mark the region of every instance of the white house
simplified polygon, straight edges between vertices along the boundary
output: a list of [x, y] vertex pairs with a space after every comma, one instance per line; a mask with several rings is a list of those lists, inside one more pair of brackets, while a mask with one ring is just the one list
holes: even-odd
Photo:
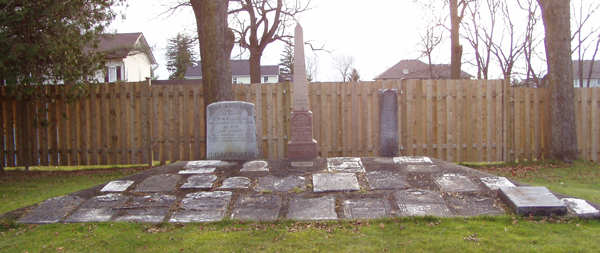
[[[584, 60], [582, 65], [583, 81], [583, 86], [587, 88], [588, 76], [590, 80], [590, 87], [600, 87], [600, 61], [593, 61], [593, 67], [591, 60]], [[579, 64], [580, 60], [573, 60], [573, 81], [574, 87], [581, 87], [580, 85]], [[591, 77], [589, 74], [590, 68], [592, 68]]]
[[142, 81], [151, 76], [151, 67], [157, 63], [145, 38], [142, 33], [123, 33], [111, 35], [113, 34], [100, 35], [100, 39], [98, 51], [108, 52], [106, 59], [106, 70], [98, 74], [97, 78], [99, 82], [114, 82], [118, 81], [135, 82]]
[[[237, 84], [250, 84], [250, 64], [249, 60], [231, 60], [232, 83]], [[279, 65], [267, 65], [265, 66], [261, 66], [261, 83], [279, 83]], [[186, 79], [202, 79], [202, 71], [201, 62], [198, 62], [197, 66], [189, 67], [187, 69], [185, 76]]]

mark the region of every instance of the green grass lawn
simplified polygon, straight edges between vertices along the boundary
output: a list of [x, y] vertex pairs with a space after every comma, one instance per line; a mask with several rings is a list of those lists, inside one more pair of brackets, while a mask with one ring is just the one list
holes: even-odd
[[[365, 221], [300, 222], [287, 221], [267, 222], [243, 222], [226, 220], [214, 223], [196, 223], [180, 225], [170, 224], [104, 223], [34, 225], [16, 224], [11, 221], [2, 221], [0, 228], [0, 252], [253, 252], [379, 252], [383, 251], [398, 252], [479, 252], [483, 251], [500, 252], [600, 252], [600, 221], [559, 218], [536, 219], [506, 215], [496, 217], [443, 218], [424, 217], [420, 218], [399, 218]], [[555, 191], [598, 202], [600, 194], [599, 177], [600, 165], [579, 161], [572, 164], [564, 164], [546, 162], [483, 166], [476, 168], [534, 185], [543, 185]], [[10, 210], [56, 196], [83, 189], [118, 178], [133, 172], [120, 169], [97, 174], [91, 173], [33, 177], [20, 177], [21, 181], [0, 180], [0, 191], [3, 210]], [[4, 208], [8, 204], [15, 207]]]

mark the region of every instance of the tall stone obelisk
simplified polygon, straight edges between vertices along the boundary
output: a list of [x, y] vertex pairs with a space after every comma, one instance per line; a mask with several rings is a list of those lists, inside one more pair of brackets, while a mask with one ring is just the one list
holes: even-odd
[[298, 23], [295, 29], [294, 48], [294, 61], [293, 104], [293, 111], [290, 116], [291, 139], [288, 145], [288, 158], [294, 159], [313, 158], [317, 158], [317, 143], [313, 138], [312, 113], [309, 109], [308, 92], [308, 85], [306, 73], [303, 34], [302, 26]]

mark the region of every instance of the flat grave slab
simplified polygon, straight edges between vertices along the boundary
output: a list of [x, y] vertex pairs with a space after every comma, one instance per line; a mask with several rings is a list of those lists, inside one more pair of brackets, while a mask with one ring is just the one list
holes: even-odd
[[394, 157], [393, 160], [395, 163], [400, 164], [433, 164], [432, 160], [428, 157], [405, 156], [400, 156], [402, 157]]
[[208, 222], [219, 221], [223, 219], [226, 210], [232, 197], [232, 192], [226, 191], [216, 191], [214, 192], [198, 192], [186, 194], [186, 195], [182, 201], [180, 206], [182, 210], [177, 211], [170, 220], [170, 222]]
[[343, 208], [346, 219], [372, 219], [389, 217], [390, 215], [391, 207], [388, 200], [381, 198], [370, 198], [366, 199], [346, 200], [343, 203]]
[[194, 175], [189, 177], [186, 182], [180, 187], [183, 189], [211, 189], [214, 181], [217, 180], [217, 176], [212, 174], [201, 174], [199, 175]]
[[329, 172], [339, 172], [358, 173], [362, 172], [362, 173], [366, 172], [360, 158], [354, 157], [335, 157], [333, 158], [327, 158], [327, 166]]
[[498, 190], [500, 186], [501, 187], [515, 187], [515, 185], [506, 178], [504, 177], [485, 177], [479, 179], [491, 190]]
[[202, 174], [213, 173], [216, 169], [216, 167], [199, 167], [197, 168], [190, 168], [179, 171], [178, 174], [183, 174], [181, 175], [190, 174]]
[[600, 215], [600, 211], [595, 208], [594, 206], [590, 205], [587, 201], [583, 199], [571, 198], [562, 198], [561, 201], [567, 205], [569, 211], [574, 214], [576, 215], [585, 216], [595, 216]]
[[406, 164], [408, 165], [404, 165], [401, 169], [402, 172], [409, 173], [431, 173], [440, 172], [439, 168], [435, 165], [417, 164]]
[[248, 188], [251, 182], [250, 178], [244, 177], [232, 177], [224, 180], [222, 186], [218, 188], [221, 189], [243, 189]]
[[174, 192], [176, 185], [181, 179], [181, 175], [173, 174], [162, 174], [160, 175], [155, 175], [147, 178], [133, 191], [136, 192], [150, 193], [155, 192]]
[[218, 165], [223, 161], [219, 160], [199, 160], [197, 161], [191, 161], [187, 162], [185, 166], [183, 168], [187, 170], [188, 169], [194, 169], [206, 167], [213, 167]]
[[331, 196], [324, 196], [319, 198], [295, 198], [290, 201], [289, 211], [287, 215], [287, 219], [300, 220], [333, 220], [337, 219], [337, 214], [335, 211], [335, 197]]
[[451, 216], [452, 213], [439, 193], [433, 191], [423, 190], [403, 190], [395, 193], [395, 197], [401, 212], [400, 216], [424, 216], [428, 215], [444, 217], [445, 216]]
[[552, 214], [557, 215], [563, 215], [567, 213], [567, 206], [549, 191], [546, 187], [536, 186], [521, 186], [519, 187], [500, 187], [498, 195], [502, 201], [518, 215], [537, 215], [548, 216]]
[[469, 178], [463, 175], [457, 174], [444, 174], [440, 176], [438, 175], [434, 175], [433, 178], [436, 183], [442, 191], [449, 192], [465, 192], [478, 191], [480, 190], [474, 182]]
[[150, 195], [142, 196], [135, 197], [132, 202], [128, 204], [123, 207], [124, 209], [152, 207], [165, 207], [169, 208], [174, 204], [176, 200], [176, 196], [162, 194], [160, 193], [155, 193]]
[[272, 221], [277, 219], [279, 211], [281, 207], [282, 203], [282, 197], [278, 195], [255, 195], [251, 196], [240, 196], [237, 200], [232, 215], [233, 219], [243, 220], [266, 221]]
[[314, 163], [311, 161], [298, 161], [294, 162], [291, 162], [291, 166], [294, 167], [310, 167], [314, 166]]
[[356, 191], [360, 190], [360, 185], [359, 187], [358, 181], [354, 173], [325, 173], [323, 174], [313, 174], [313, 191], [316, 192], [341, 191]]
[[244, 172], [255, 172], [259, 171], [263, 172], [267, 172], [269, 171], [268, 162], [264, 161], [250, 161], [243, 164], [243, 168], [239, 171]]
[[146, 208], [139, 207], [139, 208], [125, 210], [125, 214], [116, 218], [115, 221], [122, 222], [129, 222], [158, 223], [163, 221], [168, 214], [169, 208], [165, 207], [156, 207], [150, 208], [146, 207]]
[[372, 190], [378, 190], [399, 189], [406, 189], [410, 187], [408, 183], [404, 179], [401, 175], [388, 171], [373, 171], [375, 172], [370, 172], [366, 174], [366, 178]]
[[285, 177], [281, 178], [273, 176], [268, 176], [266, 177], [262, 177], [258, 178], [257, 187], [256, 185], [255, 191], [259, 192], [263, 191], [282, 192], [290, 191], [294, 189], [294, 188], [305, 189], [305, 178], [300, 176], [293, 176]]
[[66, 215], [72, 211], [85, 201], [85, 199], [77, 196], [62, 196], [58, 197], [51, 198], [43, 202], [37, 207], [33, 210], [28, 213], [22, 218], [18, 220], [18, 223], [47, 224], [50, 223], [56, 223], [63, 219]]
[[105, 195], [97, 196], [91, 198], [83, 204], [64, 221], [70, 223], [89, 222], [104, 222], [109, 221], [118, 212], [117, 208], [125, 204], [131, 197], [120, 194], [109, 194]]
[[464, 216], [487, 215], [502, 215], [506, 213], [496, 205], [494, 199], [485, 197], [471, 196], [462, 196], [458, 196], [452, 197], [446, 200], [447, 206], [451, 207], [458, 215]]
[[101, 189], [100, 192], [122, 192], [127, 190], [134, 182], [135, 181], [121, 180], [116, 180], [110, 182]]

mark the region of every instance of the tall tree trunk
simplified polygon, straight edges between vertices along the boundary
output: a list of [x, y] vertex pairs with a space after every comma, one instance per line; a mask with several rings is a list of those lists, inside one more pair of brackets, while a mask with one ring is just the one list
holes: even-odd
[[230, 101], [234, 100], [234, 93], [232, 81], [230, 58], [234, 43], [234, 33], [229, 29], [227, 20], [228, 8], [228, 0], [189, 0], [192, 6], [196, 17], [202, 65], [203, 92], [204, 94], [205, 107], [212, 103], [222, 101]]
[[461, 60], [463, 48], [459, 40], [460, 36], [459, 32], [461, 20], [461, 16], [459, 16], [458, 11], [458, 0], [450, 0], [451, 28], [451, 79], [460, 79], [461, 75]]
[[250, 69], [251, 83], [261, 83], [261, 63], [262, 51], [259, 52], [257, 48], [256, 50], [250, 50], [252, 53], [250, 55], [249, 61], [250, 65]]
[[551, 105], [551, 125], [550, 158], [571, 162], [578, 158], [578, 152], [575, 119], [572, 62], [571, 54], [570, 11], [569, 1], [561, 0], [538, 0], [542, 10], [542, 16], [545, 28], [545, 43], [548, 66], [549, 91], [551, 96], [550, 107]]

